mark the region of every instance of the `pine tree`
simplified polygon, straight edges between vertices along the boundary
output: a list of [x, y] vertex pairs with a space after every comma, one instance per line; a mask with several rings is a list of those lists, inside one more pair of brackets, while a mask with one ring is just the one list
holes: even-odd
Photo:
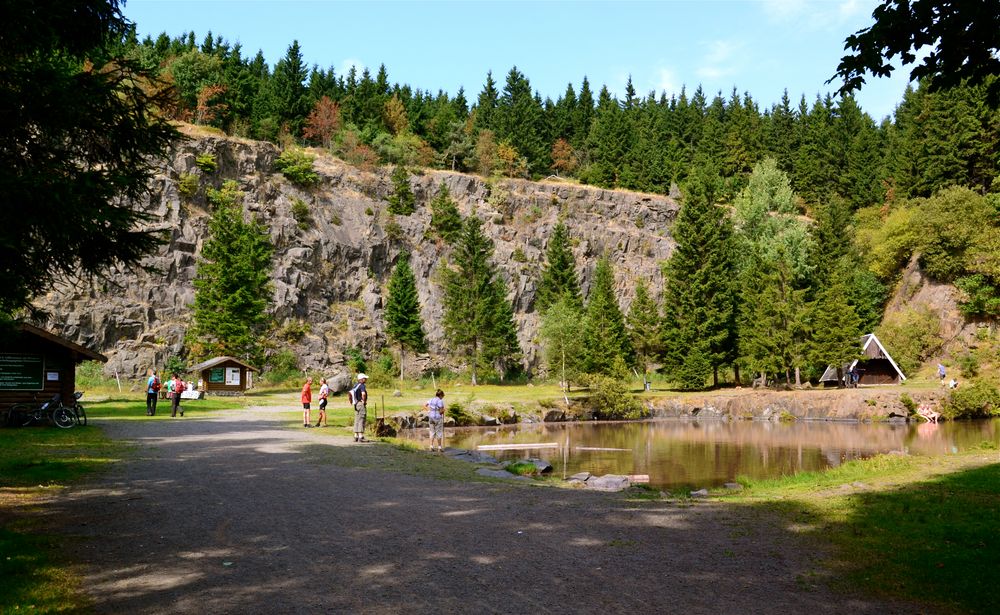
[[709, 170], [701, 169], [688, 178], [687, 193], [673, 231], [678, 243], [675, 252], [665, 266], [666, 282], [664, 297], [663, 337], [665, 364], [684, 388], [703, 388], [710, 372], [718, 384], [718, 367], [735, 361], [737, 353], [737, 299], [734, 282], [737, 271], [732, 227], [723, 210], [715, 206], [719, 178]]
[[388, 286], [388, 294], [385, 309], [386, 332], [388, 337], [400, 346], [400, 380], [404, 375], [404, 352], [408, 349], [414, 352], [422, 352], [427, 349], [415, 279], [409, 263], [409, 254], [401, 254], [390, 278]]
[[640, 279], [636, 282], [635, 295], [627, 317], [628, 329], [638, 365], [643, 369], [644, 388], [648, 390], [649, 386], [646, 376], [649, 370], [649, 364], [655, 357], [659, 355], [662, 347], [660, 333], [660, 309], [655, 300], [651, 297], [644, 281]]
[[546, 263], [539, 282], [536, 297], [536, 304], [540, 312], [543, 312], [562, 297], [566, 297], [570, 304], [581, 310], [583, 304], [578, 279], [576, 273], [575, 260], [569, 244], [568, 231], [564, 223], [559, 222], [554, 227], [546, 252]]
[[502, 280], [498, 280], [494, 265], [490, 262], [493, 252], [493, 243], [482, 232], [482, 222], [474, 215], [466, 220], [453, 254], [455, 269], [447, 268], [444, 272], [444, 311], [443, 325], [447, 338], [469, 362], [473, 385], [477, 384], [477, 375], [485, 362], [504, 363], [519, 354], [513, 322], [513, 315]]
[[415, 198], [410, 185], [409, 174], [404, 166], [398, 165], [394, 170], [391, 177], [393, 185], [393, 194], [388, 197], [389, 204], [388, 211], [395, 215], [411, 215], [415, 210]]
[[634, 352], [614, 288], [614, 274], [608, 258], [601, 258], [595, 268], [592, 286], [589, 293], [583, 330], [584, 368], [587, 373], [596, 374], [610, 374], [616, 358], [621, 359], [629, 366], [634, 362]]
[[479, 95], [475, 109], [475, 120], [474, 127], [477, 132], [494, 129], [494, 121], [498, 104], [499, 96], [498, 92], [496, 88], [496, 83], [492, 76], [492, 71], [488, 71], [487, 78], [483, 90]]
[[235, 181], [227, 181], [221, 190], [208, 190], [208, 198], [214, 209], [195, 278], [194, 326], [188, 335], [196, 348], [194, 354], [203, 356], [230, 355], [257, 361], [261, 359], [261, 343], [271, 321], [269, 313], [271, 258], [274, 250], [266, 227], [256, 219], [244, 221], [241, 203], [243, 196]]
[[435, 197], [431, 202], [431, 218], [430, 225], [441, 239], [450, 244], [455, 242], [462, 230], [462, 219], [456, 203], [450, 196], [450, 192], [446, 184], [442, 182]]

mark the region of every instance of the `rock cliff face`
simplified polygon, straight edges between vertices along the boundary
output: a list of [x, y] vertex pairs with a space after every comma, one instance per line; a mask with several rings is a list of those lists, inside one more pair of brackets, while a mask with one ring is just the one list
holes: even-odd
[[[561, 216], [569, 227], [584, 293], [588, 290], [596, 258], [606, 253], [614, 266], [623, 311], [629, 308], [635, 279], [644, 278], [655, 293], [663, 288], [658, 264], [669, 257], [675, 244], [668, 233], [679, 205], [669, 197], [599, 189], [558, 182], [498, 181], [491, 186], [482, 178], [453, 172], [425, 171], [410, 178], [418, 209], [410, 216], [390, 216], [386, 200], [391, 192], [390, 168], [366, 172], [319, 153], [314, 167], [322, 179], [316, 187], [302, 190], [272, 170], [280, 151], [275, 145], [199, 133], [188, 127], [186, 140], [177, 143], [161, 165], [148, 198], [136, 205], [150, 214], [153, 228], [163, 230], [169, 238], [160, 251], [143, 262], [151, 270], [114, 274], [109, 282], [68, 284], [39, 299], [38, 305], [50, 313], [49, 329], [110, 356], [106, 371], [132, 377], [182, 351], [184, 334], [191, 321], [195, 275], [210, 216], [204, 190], [235, 179], [244, 193], [245, 213], [258, 216], [269, 228], [275, 251], [272, 273], [276, 339], [300, 356], [300, 367], [319, 370], [346, 383], [345, 349], [357, 346], [370, 356], [386, 345], [383, 318], [385, 288], [394, 263], [402, 251], [410, 252], [431, 351], [408, 368], [453, 364], [440, 326], [442, 313], [438, 271], [447, 266], [450, 250], [429, 233], [429, 203], [442, 183], [446, 184], [464, 216], [478, 215], [495, 246], [494, 260], [506, 280], [527, 367], [539, 366], [538, 316], [534, 309], [535, 292], [550, 231]], [[303, 231], [291, 210], [298, 199], [309, 205], [311, 221]], [[199, 171], [194, 160], [202, 154], [214, 154], [219, 168], [211, 174]], [[192, 175], [198, 178], [199, 190], [193, 197], [181, 197], [181, 180]]]

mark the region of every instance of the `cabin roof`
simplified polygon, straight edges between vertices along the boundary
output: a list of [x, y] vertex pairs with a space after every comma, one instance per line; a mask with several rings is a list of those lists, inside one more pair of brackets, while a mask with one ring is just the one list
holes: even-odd
[[[867, 359], [886, 359], [892, 366], [898, 375], [901, 382], [906, 380], [906, 377], [877, 337], [873, 332], [865, 335], [861, 337], [862, 347], [862, 355]], [[824, 372], [820, 379], [821, 382], [837, 382], [837, 371], [835, 365], [829, 365]], [[862, 359], [856, 359], [850, 363], [842, 366], [843, 373], [845, 373], [856, 367]]]
[[68, 349], [77, 354], [77, 362], [85, 360], [93, 360], [103, 362], [107, 362], [107, 357], [101, 354], [40, 328], [30, 324], [21, 322], [19, 325], [22, 332], [44, 339], [44, 340]]
[[259, 371], [255, 368], [243, 361], [234, 357], [228, 356], [219, 356], [190, 367], [188, 371], [191, 372], [199, 372], [227, 362], [234, 362], [252, 371]]

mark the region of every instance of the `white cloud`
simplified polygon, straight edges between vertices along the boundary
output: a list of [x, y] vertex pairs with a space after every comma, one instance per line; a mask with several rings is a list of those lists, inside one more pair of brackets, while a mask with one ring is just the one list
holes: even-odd
[[341, 63], [338, 70], [338, 75], [344, 77], [348, 74], [352, 66], [354, 67], [359, 78], [366, 67], [364, 63], [358, 59], [346, 58]]
[[839, 4], [837, 13], [841, 21], [847, 21], [863, 11], [863, 3], [859, 0], [845, 0]]
[[846, 23], [851, 22], [874, 9], [876, 2], [872, 0], [840, 0], [835, 2], [830, 0], [759, 0], [762, 11], [771, 21], [790, 25], [807, 30], [823, 30], [840, 29]]
[[716, 40], [708, 42], [704, 45], [707, 49], [705, 55], [696, 71], [697, 75], [708, 80], [718, 79], [736, 73], [740, 64], [740, 55], [743, 45], [734, 41]]
[[655, 70], [654, 86], [653, 88], [658, 95], [664, 93], [669, 97], [678, 94], [681, 88], [677, 81], [676, 73], [672, 69], [665, 67], [661, 67]]

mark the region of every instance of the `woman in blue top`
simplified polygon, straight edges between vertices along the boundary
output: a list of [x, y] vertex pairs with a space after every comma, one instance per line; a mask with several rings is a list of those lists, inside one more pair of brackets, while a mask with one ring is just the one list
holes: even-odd
[[438, 389], [433, 397], [425, 403], [424, 408], [428, 414], [428, 419], [430, 430], [430, 450], [433, 451], [435, 440], [438, 442], [438, 452], [443, 451], [443, 433], [444, 415], [443, 390]]

